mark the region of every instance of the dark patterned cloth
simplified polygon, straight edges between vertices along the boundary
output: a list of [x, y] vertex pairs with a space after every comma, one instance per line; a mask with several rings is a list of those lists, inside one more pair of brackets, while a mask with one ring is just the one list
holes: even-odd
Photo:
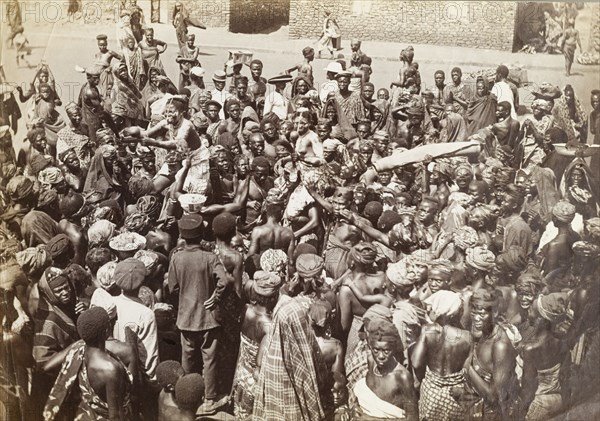
[[[60, 411], [61, 407], [69, 395], [74, 386], [78, 386], [80, 390], [81, 400], [75, 418], [76, 421], [109, 421], [108, 404], [99, 398], [90, 383], [85, 362], [85, 354], [86, 346], [83, 341], [78, 341], [71, 348], [64, 361], [55, 383], [49, 395], [43, 414], [45, 421], [53, 421]], [[129, 401], [129, 397], [125, 396], [124, 403], [127, 415], [131, 416]], [[130, 384], [127, 387], [127, 395], [129, 394], [130, 386], [133, 380], [131, 373], [124, 367], [127, 373]], [[120, 361], [117, 357], [109, 353], [115, 360]]]

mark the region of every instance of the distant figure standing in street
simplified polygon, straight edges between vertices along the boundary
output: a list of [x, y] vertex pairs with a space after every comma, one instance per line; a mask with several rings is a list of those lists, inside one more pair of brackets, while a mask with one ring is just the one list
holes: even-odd
[[577, 46], [579, 46], [580, 51], [583, 51], [580, 40], [579, 33], [574, 27], [574, 18], [570, 18], [566, 23], [563, 40], [561, 44], [561, 49], [565, 58], [565, 75], [570, 76], [571, 69], [575, 56], [575, 51]]
[[189, 11], [186, 8], [180, 1], [175, 3], [173, 11], [173, 17], [172, 22], [174, 27], [175, 27], [178, 44], [180, 49], [186, 44], [188, 31], [188, 26], [194, 26], [201, 29], [206, 29], [206, 27], [197, 19], [190, 17]]
[[330, 59], [334, 59], [334, 54], [333, 54], [335, 46], [334, 43], [341, 38], [341, 34], [339, 26], [336, 21], [331, 15], [329, 11], [325, 11], [325, 20], [323, 24], [323, 32], [321, 37], [317, 45], [317, 50], [319, 58], [321, 57], [321, 52], [325, 49], [329, 50], [330, 55]]

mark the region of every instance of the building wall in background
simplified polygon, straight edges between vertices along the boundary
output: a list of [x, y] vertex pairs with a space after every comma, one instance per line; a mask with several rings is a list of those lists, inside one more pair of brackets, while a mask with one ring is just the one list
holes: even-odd
[[515, 15], [517, 7], [516, 2], [486, 2], [456, 1], [448, 2], [381, 0], [334, 0], [327, 2], [316, 0], [291, 0], [290, 11], [290, 38], [319, 38], [321, 34], [325, 11], [330, 11], [337, 20], [344, 39], [357, 38], [363, 40], [390, 41], [405, 44], [427, 44], [460, 46], [512, 51], [515, 32]]

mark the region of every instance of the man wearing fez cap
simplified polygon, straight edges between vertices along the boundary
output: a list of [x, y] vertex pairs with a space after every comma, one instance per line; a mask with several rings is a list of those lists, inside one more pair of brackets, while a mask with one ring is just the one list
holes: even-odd
[[218, 257], [213, 253], [202, 250], [199, 245], [203, 235], [203, 218], [196, 214], [184, 215], [178, 223], [181, 238], [185, 240], [186, 245], [173, 253], [169, 267], [168, 284], [171, 294], [177, 286], [179, 290], [179, 307], [177, 317], [177, 326], [181, 332], [182, 354], [182, 366], [187, 373], [200, 373], [200, 369], [203, 365], [203, 375], [206, 385], [205, 405], [207, 413], [215, 411], [217, 407], [217, 350], [221, 335], [221, 327], [212, 310], [216, 308], [223, 294], [227, 281], [226, 272]]
[[142, 261], [134, 258], [127, 258], [116, 265], [113, 276], [114, 283], [122, 290], [121, 295], [113, 297], [117, 312], [117, 319], [113, 333], [115, 339], [123, 342], [127, 341], [126, 328], [131, 329], [138, 339], [138, 344], [140, 359], [143, 364], [143, 370], [153, 380], [158, 362], [158, 350], [157, 327], [154, 311], [141, 303], [138, 297], [139, 290], [144, 282], [146, 275], [146, 269]]

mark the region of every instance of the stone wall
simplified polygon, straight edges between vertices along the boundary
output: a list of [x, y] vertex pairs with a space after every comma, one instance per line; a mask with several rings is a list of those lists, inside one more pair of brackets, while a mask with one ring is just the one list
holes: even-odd
[[[199, 19], [202, 23], [208, 27], [228, 27], [229, 23], [230, 5], [230, 0], [180, 0], [187, 9], [192, 17]], [[172, 23], [173, 9], [176, 2], [177, 1], [169, 0], [169, 14], [168, 21]]]
[[457, 1], [449, 2], [382, 0], [333, 0], [329, 3], [318, 0], [291, 0], [289, 33], [291, 38], [310, 38], [317, 39], [321, 35], [325, 11], [330, 11], [337, 21], [341, 29], [343, 39], [357, 38], [363, 40], [389, 41], [403, 43], [448, 45], [512, 51], [513, 45], [515, 22], [516, 2], [485, 2]]

